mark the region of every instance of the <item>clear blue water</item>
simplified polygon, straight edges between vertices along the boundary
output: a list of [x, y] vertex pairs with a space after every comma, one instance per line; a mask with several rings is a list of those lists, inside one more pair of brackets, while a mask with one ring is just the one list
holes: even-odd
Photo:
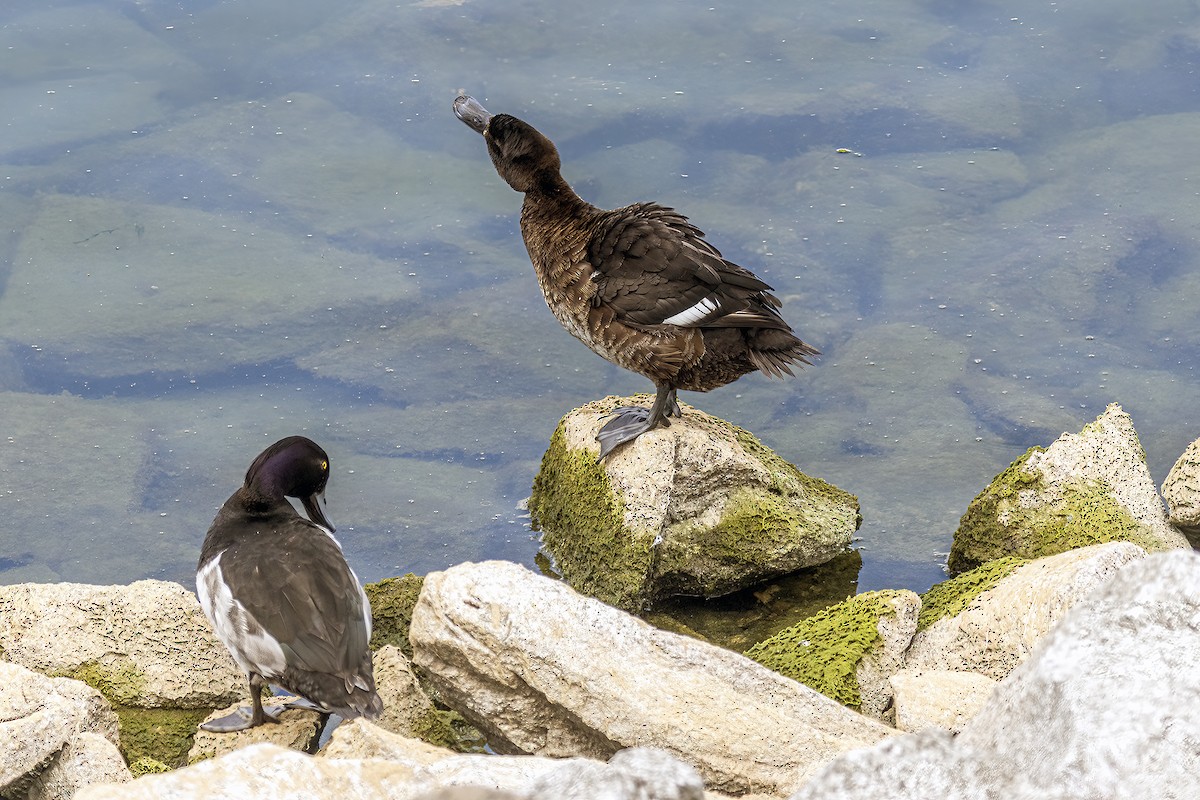
[[332, 454], [329, 512], [358, 575], [367, 580], [494, 556], [533, 565], [538, 542], [521, 507], [552, 429], [567, 410], [604, 395], [648, 390], [648, 382], [603, 362], [562, 331], [543, 305], [516, 228], [520, 198], [497, 179], [478, 136], [454, 119], [450, 103], [460, 90], [533, 123], [560, 145], [566, 177], [587, 200], [610, 207], [651, 198], [685, 211], [723, 252], [774, 285], [796, 330], [824, 352], [818, 365], [783, 383], [756, 376], [687, 401], [749, 429], [801, 468], [860, 496], [862, 507], [860, 590], [936, 583], [958, 519], [973, 496], [1025, 449], [1078, 429], [1115, 400], [1133, 415], [1156, 482], [1197, 435], [1200, 166], [1200, 9], [1192, 2], [883, 2], [846, 4], [436, 0], [421, 2], [8, 0], [0, 13], [0, 583], [63, 580], [114, 584], [150, 576], [190, 583], [203, 532], [258, 450], [281, 436], [305, 432]]

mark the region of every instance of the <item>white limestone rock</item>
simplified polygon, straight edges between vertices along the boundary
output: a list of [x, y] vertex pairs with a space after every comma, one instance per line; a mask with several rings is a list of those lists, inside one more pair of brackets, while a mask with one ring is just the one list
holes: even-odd
[[836, 759], [804, 786], [790, 800], [924, 800], [933, 796], [988, 800], [1156, 800], [1200, 797], [1200, 683], [1195, 665], [1200, 659], [1200, 555], [1187, 550], [1152, 555], [1129, 564], [1094, 594], [1076, 607], [1045, 637], [1035, 653], [998, 686], [977, 716], [968, 722], [958, 736], [933, 729], [905, 736]]
[[133, 779], [117, 746], [102, 735], [86, 732], [80, 733], [70, 740], [54, 758], [48, 767], [34, 779], [24, 800], [71, 800], [83, 787], [95, 784], [116, 783], [125, 783]]
[[1073, 606], [1110, 580], [1122, 567], [1145, 556], [1141, 547], [1125, 542], [1112, 542], [1069, 551], [1024, 564], [975, 597], [962, 612], [936, 620], [915, 635], [904, 662], [907, 669], [977, 672], [1000, 681], [1027, 658], [1041, 639]]
[[713, 790], [736, 794], [751, 792], [785, 794], [836, 754], [878, 742], [895, 732], [734, 652], [654, 628], [636, 618], [509, 562], [462, 564], [427, 576], [409, 629], [415, 664], [425, 670], [445, 701], [487, 734], [490, 744], [499, 752], [605, 759], [630, 745], [658, 747], [695, 766]]
[[894, 699], [895, 727], [904, 732], [916, 732], [932, 727], [957, 733], [978, 713], [997, 685], [997, 681], [979, 673], [938, 670], [917, 670], [905, 669], [889, 677]]
[[1200, 532], [1200, 438], [1191, 443], [1175, 463], [1162, 484], [1162, 495], [1167, 504], [1169, 512], [1169, 521], [1181, 529]]
[[89, 682], [103, 684], [106, 695], [120, 704], [143, 707], [197, 708], [221, 706], [239, 699], [247, 692], [245, 678], [213, 633], [193, 593], [176, 583], [145, 579], [126, 586], [98, 586], [65, 583], [0, 586], [0, 647], [5, 659], [43, 673], [86, 677]]

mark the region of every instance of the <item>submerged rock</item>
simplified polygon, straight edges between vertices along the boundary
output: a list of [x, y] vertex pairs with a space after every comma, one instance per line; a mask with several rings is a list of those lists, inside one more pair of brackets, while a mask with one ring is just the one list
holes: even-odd
[[826, 562], [845, 549], [860, 521], [857, 499], [845, 491], [807, 475], [769, 450], [748, 432], [682, 404], [684, 416], [633, 441], [600, 464], [595, 436], [606, 415], [618, 406], [644, 402], [646, 398], [608, 398], [580, 407], [563, 418], [553, 435], [528, 503], [535, 527], [542, 529], [544, 547], [573, 588], [621, 608], [637, 611], [662, 598], [681, 595], [710, 597], [722, 595], [801, 568]]
[[949, 558], [950, 569], [955, 572], [967, 571], [989, 560], [1005, 557], [1037, 558], [1100, 542], [1129, 541], [1151, 551], [1188, 547], [1184, 536], [1169, 524], [1149, 471], [1131, 418], [1114, 403], [1093, 422], [1085, 426], [1079, 434], [1064, 434], [1048, 448], [1033, 447], [1002, 473], [972, 501], [955, 534]]
[[834, 755], [874, 743], [892, 734], [891, 730], [734, 652], [656, 628], [592, 598], [583, 597], [565, 585], [504, 561], [462, 565], [428, 575], [410, 628], [415, 664], [425, 670], [444, 700], [487, 734], [489, 743], [497, 752], [606, 758], [627, 746], [659, 747], [696, 766], [713, 790], [739, 794], [755, 791], [780, 794], [791, 790]]
[[805, 684], [851, 708], [879, 719], [891, 703], [891, 690], [888, 678], [902, 668], [904, 655], [916, 630], [920, 601], [915, 593], [905, 590], [867, 592], [850, 598], [761, 642], [748, 650], [746, 655], [771, 669]]

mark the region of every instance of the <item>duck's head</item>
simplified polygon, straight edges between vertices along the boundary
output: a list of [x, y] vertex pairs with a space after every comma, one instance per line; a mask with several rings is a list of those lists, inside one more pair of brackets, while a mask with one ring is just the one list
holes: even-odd
[[325, 515], [321, 507], [329, 474], [329, 458], [323, 449], [310, 439], [302, 436], [289, 436], [274, 443], [257, 456], [246, 473], [245, 488], [255, 494], [275, 498], [287, 496], [299, 499], [306, 511], [310, 520], [332, 532], [334, 528]]
[[454, 110], [457, 117], [484, 137], [492, 161], [498, 173], [515, 191], [528, 192], [540, 187], [557, 186], [561, 181], [560, 171], [561, 163], [557, 150], [550, 140], [526, 122], [507, 114], [490, 115], [476, 99], [466, 95], [459, 95], [454, 102]]

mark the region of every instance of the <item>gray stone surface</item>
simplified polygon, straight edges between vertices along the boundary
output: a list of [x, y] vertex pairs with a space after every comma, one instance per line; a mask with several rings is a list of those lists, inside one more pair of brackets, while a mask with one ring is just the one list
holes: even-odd
[[656, 629], [640, 620], [509, 562], [459, 565], [427, 576], [410, 628], [415, 664], [425, 670], [445, 701], [487, 734], [490, 745], [502, 752], [605, 759], [627, 746], [656, 746], [697, 767], [712, 790], [736, 794], [749, 792], [786, 793], [837, 754], [879, 742], [893, 731], [740, 655], [694, 639]]
[[797, 800], [872, 800], [883, 797], [905, 800], [947, 797], [987, 800], [1168, 800], [1200, 797], [1200, 681], [1194, 666], [1200, 659], [1200, 556], [1190, 550], [1151, 555], [1128, 565], [1084, 602], [1080, 603], [1046, 636], [1036, 653], [1000, 684], [978, 714], [957, 737], [935, 730], [903, 736], [834, 760], [790, 799]]
[[1162, 495], [1167, 504], [1170, 522], [1178, 527], [1192, 531], [1200, 531], [1200, 439], [1191, 443], [1175, 463], [1162, 484]]

